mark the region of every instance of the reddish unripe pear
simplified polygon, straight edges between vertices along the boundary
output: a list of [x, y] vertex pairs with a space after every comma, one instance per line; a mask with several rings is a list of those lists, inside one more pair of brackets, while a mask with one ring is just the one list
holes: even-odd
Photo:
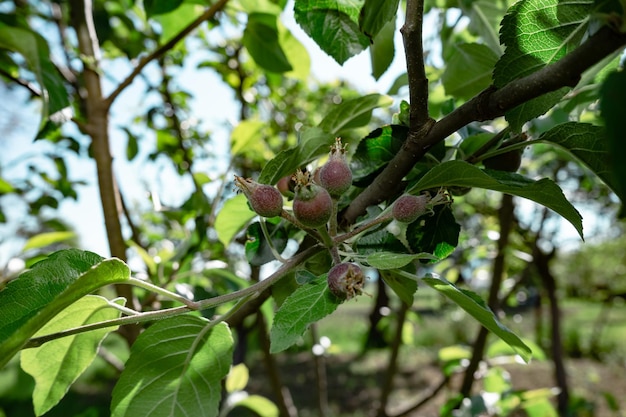
[[319, 169], [319, 184], [327, 190], [332, 197], [339, 197], [349, 189], [352, 183], [352, 173], [345, 157], [345, 147], [341, 143], [341, 139], [337, 137], [335, 145], [332, 146], [328, 161]]
[[405, 223], [411, 223], [427, 212], [427, 205], [430, 200], [430, 196], [423, 194], [418, 196], [406, 194], [400, 197], [395, 201], [392, 210], [392, 215], [397, 221]]
[[262, 217], [275, 217], [281, 215], [283, 208], [283, 199], [281, 194], [278, 189], [269, 185], [257, 183], [256, 181], [237, 176], [235, 176], [235, 183], [239, 189], [241, 189], [246, 196], [253, 210]]
[[283, 177], [278, 181], [277, 186], [278, 189], [283, 196], [290, 198], [294, 196], [294, 192], [293, 189], [296, 183], [292, 180], [292, 176], [288, 175]]
[[356, 296], [361, 294], [365, 281], [365, 277], [361, 268], [357, 264], [345, 262], [333, 266], [329, 272], [327, 278], [329, 289], [335, 296], [342, 300], [348, 300]]

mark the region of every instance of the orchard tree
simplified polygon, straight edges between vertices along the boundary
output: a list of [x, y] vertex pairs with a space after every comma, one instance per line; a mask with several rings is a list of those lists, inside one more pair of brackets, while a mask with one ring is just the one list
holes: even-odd
[[[240, 402], [260, 415], [295, 415], [288, 396], [271, 367], [274, 355], [295, 345], [309, 327], [363, 293], [367, 274], [373, 274], [401, 300], [389, 367], [375, 414], [387, 417], [403, 323], [419, 284], [428, 285], [475, 318], [485, 329], [478, 337], [459, 397], [451, 398], [450, 409], [470, 394], [475, 367], [483, 356], [487, 330], [497, 336], [526, 362], [533, 356], [528, 345], [498, 321], [498, 291], [503, 269], [502, 257], [495, 258], [489, 300], [427, 271], [455, 254], [461, 230], [472, 210], [459, 211], [454, 199], [475, 188], [501, 192], [499, 254], [503, 253], [512, 226], [513, 196], [528, 199], [567, 220], [582, 238], [582, 218], [554, 179], [523, 176], [524, 148], [542, 144], [568, 154], [609, 186], [623, 202], [626, 195], [626, 166], [615, 159], [626, 154], [620, 120], [626, 112], [626, 78], [621, 59], [626, 40], [626, 4], [618, 0], [565, 2], [551, 0], [432, 2], [417, 1], [255, 1], [251, 0], [185, 1], [0, 2], [0, 74], [12, 89], [25, 89], [42, 107], [37, 140], [54, 142], [55, 175], [37, 171], [47, 187], [33, 197], [27, 184], [0, 179], [1, 195], [22, 196], [31, 215], [75, 196], [78, 184], [69, 180], [63, 154], [74, 153], [93, 158], [111, 257], [73, 248], [37, 256], [19, 277], [3, 280], [0, 295], [0, 363], [5, 367], [19, 353], [20, 367], [36, 380], [32, 398], [36, 415], [44, 415], [58, 403], [116, 329], [129, 345], [128, 360], [109, 359], [119, 370], [110, 404], [112, 416], [214, 416], [227, 414], [234, 404], [221, 396], [242, 389], [248, 317], [255, 316], [276, 396], [276, 405], [258, 396]], [[388, 95], [360, 94], [348, 85], [317, 84], [309, 77], [310, 55], [282, 21], [284, 8], [292, 6], [296, 22], [321, 50], [340, 64], [368, 49], [374, 78], [384, 75], [397, 53], [406, 57], [406, 74], [396, 80]], [[192, 189], [179, 207], [163, 207], [154, 192], [149, 204], [134, 208], [121, 190], [125, 179], [115, 174], [110, 138], [116, 128], [127, 134], [129, 161], [144, 153], [154, 163], [165, 160]], [[220, 173], [208, 171], [223, 157], [212, 150], [219, 140], [194, 117], [192, 97], [212, 92], [180, 89], [181, 70], [192, 65], [218, 75], [239, 105], [238, 121], [230, 129], [229, 163]], [[139, 83], [150, 108], [126, 126], [115, 125], [112, 114], [130, 87]], [[34, 249], [72, 237], [57, 230], [29, 241]], [[424, 17], [427, 11], [437, 23], [436, 41], [424, 44]], [[404, 49], [393, 49], [398, 20]], [[434, 44], [441, 45], [442, 65], [432, 58]], [[129, 256], [145, 267], [130, 270]], [[322, 398], [321, 415], [329, 413]]]

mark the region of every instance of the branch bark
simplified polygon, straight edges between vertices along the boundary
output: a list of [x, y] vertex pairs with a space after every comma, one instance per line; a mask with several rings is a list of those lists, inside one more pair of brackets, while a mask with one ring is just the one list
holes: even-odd
[[[87, 121], [85, 128], [91, 138], [93, 153], [96, 164], [100, 197], [111, 256], [126, 261], [126, 246], [123, 236], [119, 215], [121, 208], [119, 196], [112, 169], [112, 156], [110, 150], [108, 126], [108, 109], [104, 104], [99, 68], [100, 56], [99, 42], [96, 34], [91, 0], [79, 0], [71, 3], [71, 14], [72, 20], [77, 37], [79, 50], [84, 59], [84, 87], [86, 91], [85, 104]], [[125, 285], [116, 285], [116, 290], [119, 296], [126, 298], [133, 308], [139, 308], [133, 295], [132, 287]], [[140, 332], [137, 326], [127, 326], [122, 332], [127, 341], [132, 344]]]
[[[427, 121], [422, 127], [423, 131], [414, 136], [409, 133], [409, 137], [402, 148], [388, 165], [376, 178], [369, 187], [356, 197], [343, 214], [343, 224], [351, 224], [372, 205], [377, 204], [393, 196], [397, 191], [397, 186], [390, 187], [389, 184], [399, 184], [402, 179], [427, 152], [430, 148], [461, 128], [472, 122], [489, 120], [502, 116], [509, 110], [532, 99], [567, 86], [573, 87], [577, 84], [583, 72], [626, 44], [626, 34], [616, 32], [605, 26], [576, 49], [557, 62], [546, 67], [526, 77], [514, 81], [499, 89], [491, 86], [452, 112], [429, 128]], [[407, 61], [416, 59], [414, 52], [407, 50]]]

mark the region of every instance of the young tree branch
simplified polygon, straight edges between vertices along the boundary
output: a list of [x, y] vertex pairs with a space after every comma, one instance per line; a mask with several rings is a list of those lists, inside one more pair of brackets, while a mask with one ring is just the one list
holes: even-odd
[[[86, 91], [85, 104], [87, 122], [85, 126], [87, 132], [91, 138], [94, 158], [96, 163], [100, 197], [111, 255], [122, 260], [126, 260], [126, 245], [123, 237], [119, 215], [121, 208], [118, 192], [112, 169], [112, 156], [110, 150], [108, 126], [108, 108], [103, 105], [103, 96], [99, 68], [99, 63], [101, 55], [93, 17], [92, 0], [80, 0], [72, 3], [71, 14], [71, 20], [77, 36], [79, 50], [84, 59], [84, 87]], [[119, 296], [126, 298], [133, 308], [138, 307], [133, 295], [131, 287], [126, 285], [116, 285], [116, 289]], [[122, 331], [130, 345], [139, 334], [139, 328], [129, 326]]]
[[117, 97], [121, 94], [121, 92], [133, 82], [136, 76], [140, 74], [147, 65], [154, 60], [159, 58], [167, 52], [205, 21], [211, 19], [224, 7], [228, 0], [219, 0], [210, 7], [171, 39], [149, 54], [140, 59], [138, 64], [133, 70], [116, 88], [104, 101], [104, 107], [108, 110]]
[[[402, 179], [427, 152], [430, 148], [461, 128], [474, 121], [486, 121], [502, 116], [509, 110], [532, 99], [567, 86], [573, 87], [577, 84], [582, 73], [626, 44], [626, 34], [616, 32], [608, 27], [604, 27], [573, 51], [554, 64], [549, 65], [530, 75], [514, 81], [499, 89], [491, 86], [430, 127], [427, 123], [421, 127], [426, 131], [423, 137], [416, 135], [416, 141], [407, 140], [402, 148], [366, 190], [356, 197], [343, 214], [343, 224], [351, 224], [372, 205], [377, 204], [391, 197], [398, 191], [397, 186]], [[411, 51], [407, 51], [407, 60], [410, 55]]]

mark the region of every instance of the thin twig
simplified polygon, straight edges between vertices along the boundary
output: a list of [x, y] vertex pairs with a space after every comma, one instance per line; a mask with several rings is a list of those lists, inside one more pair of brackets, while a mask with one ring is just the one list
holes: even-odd
[[159, 58], [167, 52], [205, 21], [211, 19], [224, 7], [228, 0], [219, 0], [210, 7], [202, 14], [167, 42], [146, 56], [140, 59], [138, 64], [133, 70], [104, 101], [104, 106], [108, 109], [125, 88], [129, 86], [134, 80], [136, 76], [140, 74], [147, 65], [154, 60]]

